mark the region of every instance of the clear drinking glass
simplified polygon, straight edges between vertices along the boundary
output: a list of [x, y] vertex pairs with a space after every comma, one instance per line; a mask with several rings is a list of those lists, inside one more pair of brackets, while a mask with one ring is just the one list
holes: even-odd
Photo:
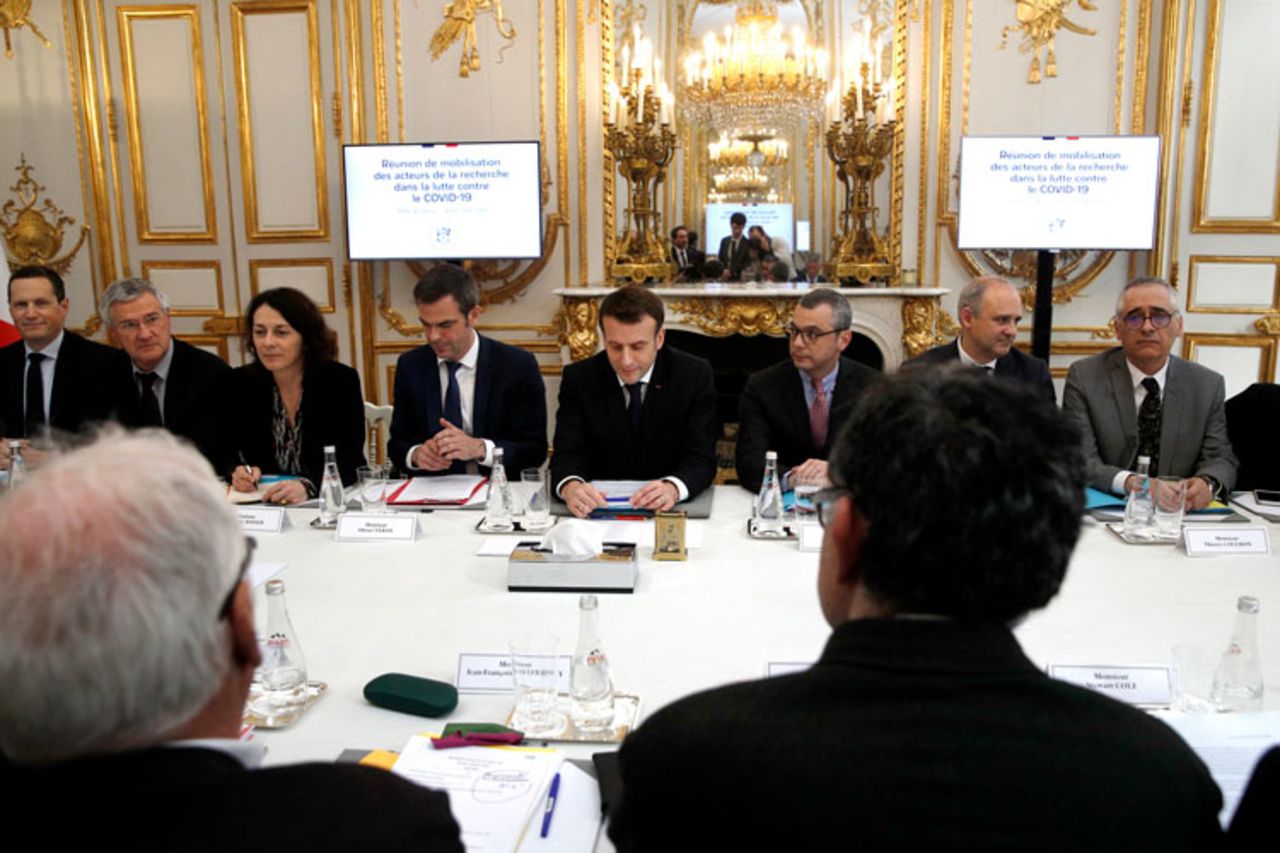
[[522, 469], [521, 479], [525, 495], [523, 525], [525, 530], [533, 532], [544, 531], [553, 524], [550, 509], [549, 479], [545, 470], [541, 468]]
[[510, 642], [515, 704], [512, 726], [530, 738], [549, 737], [564, 731], [567, 720], [557, 707], [558, 662], [556, 656], [558, 638], [550, 634], [531, 632], [514, 636]]
[[1181, 478], [1168, 476], [1160, 476], [1153, 482], [1154, 498], [1154, 526], [1156, 539], [1163, 541], [1177, 541], [1181, 533], [1186, 495], [1186, 481]]
[[359, 502], [363, 512], [379, 512], [385, 509], [386, 489], [388, 478], [388, 470], [386, 464], [375, 464], [357, 468]]

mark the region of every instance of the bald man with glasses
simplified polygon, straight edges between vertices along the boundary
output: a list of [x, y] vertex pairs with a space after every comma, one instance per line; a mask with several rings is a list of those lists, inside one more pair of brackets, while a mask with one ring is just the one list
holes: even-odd
[[787, 328], [790, 358], [754, 374], [746, 384], [740, 406], [740, 421], [735, 463], [740, 483], [752, 492], [760, 489], [767, 450], [778, 451], [779, 469], [790, 486], [797, 481], [827, 483], [827, 459], [833, 440], [862, 392], [882, 377], [879, 372], [841, 355], [852, 340], [852, 317], [848, 300], [834, 290], [823, 288], [808, 292], [802, 297]]
[[1202, 509], [1217, 495], [1229, 492], [1235, 481], [1238, 463], [1229, 443], [1224, 405], [1224, 377], [1206, 367], [1171, 356], [1171, 349], [1183, 330], [1172, 287], [1161, 278], [1143, 277], [1130, 282], [1119, 297], [1112, 323], [1121, 346], [1074, 363], [1069, 370], [1063, 398], [1063, 411], [1075, 420], [1083, 436], [1089, 486], [1121, 495], [1137, 487], [1136, 457], [1151, 457], [1151, 474], [1187, 478], [1187, 508]]

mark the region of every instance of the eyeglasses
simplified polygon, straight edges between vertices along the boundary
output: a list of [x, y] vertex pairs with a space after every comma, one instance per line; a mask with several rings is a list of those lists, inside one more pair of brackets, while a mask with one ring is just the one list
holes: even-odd
[[119, 332], [129, 334], [136, 333], [141, 328], [145, 328], [148, 330], [155, 330], [161, 325], [164, 319], [164, 315], [159, 313], [153, 313], [145, 316], [140, 320], [125, 320], [115, 324], [114, 328]]
[[1140, 330], [1144, 323], [1149, 320], [1153, 329], [1163, 329], [1169, 326], [1176, 312], [1171, 313], [1160, 309], [1154, 309], [1144, 314], [1141, 309], [1136, 309], [1121, 317], [1122, 323], [1128, 328], [1134, 330]]
[[219, 610], [218, 618], [219, 622], [228, 618], [233, 602], [236, 591], [251, 565], [254, 552], [256, 548], [256, 538], [245, 536], [245, 554], [236, 577]]
[[809, 344], [815, 343], [820, 339], [826, 336], [839, 333], [845, 329], [839, 328], [828, 330], [822, 330], [815, 327], [800, 328], [790, 322], [784, 329], [789, 339], [798, 335], [804, 338], [805, 342]]
[[812, 501], [815, 508], [820, 526], [825, 530], [834, 517], [836, 503], [843, 497], [850, 496], [851, 492], [847, 488], [839, 487], [831, 487], [818, 492], [813, 496]]

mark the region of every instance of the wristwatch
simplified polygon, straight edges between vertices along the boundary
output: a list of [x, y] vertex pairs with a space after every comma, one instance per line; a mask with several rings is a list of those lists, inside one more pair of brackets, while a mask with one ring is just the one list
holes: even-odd
[[1211, 500], [1217, 498], [1221, 489], [1221, 484], [1211, 475], [1196, 475], [1201, 479], [1206, 482], [1211, 492]]

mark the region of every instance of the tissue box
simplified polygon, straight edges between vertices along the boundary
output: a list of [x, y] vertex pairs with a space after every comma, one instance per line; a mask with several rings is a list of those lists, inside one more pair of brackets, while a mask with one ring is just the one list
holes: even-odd
[[635, 544], [604, 542], [602, 554], [588, 557], [558, 556], [547, 551], [535, 549], [538, 543], [521, 541], [511, 555], [508, 565], [508, 591], [602, 592], [633, 592], [636, 584], [638, 569]]

